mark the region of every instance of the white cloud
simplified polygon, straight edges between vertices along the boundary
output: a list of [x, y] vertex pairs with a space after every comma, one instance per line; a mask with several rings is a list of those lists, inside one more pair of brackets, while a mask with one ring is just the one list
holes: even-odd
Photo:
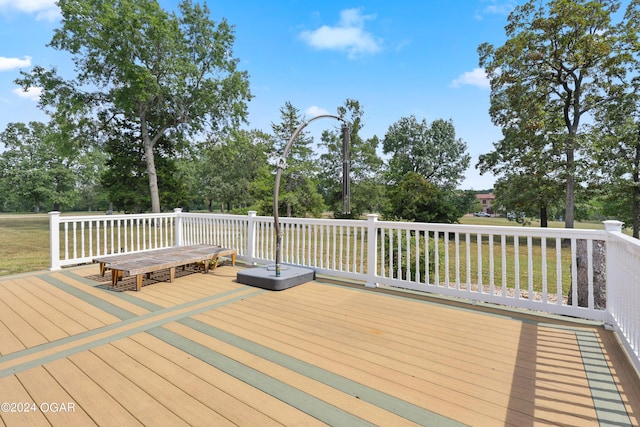
[[42, 93], [42, 88], [38, 87], [32, 87], [25, 91], [21, 88], [17, 88], [13, 90], [13, 93], [17, 95], [22, 98], [28, 99], [34, 101], [38, 101]]
[[0, 71], [5, 71], [14, 69], [18, 68], [29, 67], [31, 64], [31, 57], [27, 56], [24, 56], [23, 59], [17, 58], [8, 58], [0, 56]]
[[329, 111], [323, 108], [316, 106], [310, 106], [305, 112], [305, 117], [309, 117], [311, 118], [316, 117], [322, 115], [331, 114]]
[[21, 13], [35, 14], [37, 20], [56, 20], [60, 15], [60, 11], [56, 4], [56, 0], [0, 0], [0, 12], [4, 13], [5, 12], [13, 11]]
[[481, 12], [476, 12], [476, 19], [482, 20], [485, 15], [502, 15], [506, 16], [517, 6], [517, 2], [513, 0], [485, 0], [483, 2], [488, 4], [483, 8]]
[[475, 68], [474, 70], [464, 73], [454, 80], [452, 81], [451, 86], [456, 88], [465, 85], [475, 86], [481, 88], [490, 88], [490, 82], [484, 69], [480, 68]]
[[330, 26], [324, 25], [317, 29], [312, 31], [305, 31], [300, 34], [301, 39], [316, 49], [346, 51], [350, 60], [365, 54], [372, 54], [381, 50], [381, 39], [364, 30], [365, 21], [375, 19], [376, 15], [361, 15], [361, 9], [347, 9], [340, 12], [340, 22], [335, 26]]

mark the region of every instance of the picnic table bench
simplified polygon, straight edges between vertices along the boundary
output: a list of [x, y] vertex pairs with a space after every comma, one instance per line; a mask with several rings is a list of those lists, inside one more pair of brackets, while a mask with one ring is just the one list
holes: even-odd
[[107, 269], [112, 270], [112, 286], [116, 286], [118, 281], [123, 277], [130, 276], [136, 276], [136, 291], [140, 291], [142, 287], [142, 278], [145, 273], [149, 278], [152, 272], [169, 269], [169, 283], [174, 281], [176, 267], [185, 266], [191, 264], [202, 263], [204, 272], [207, 273], [213, 261], [212, 268], [216, 268], [220, 257], [230, 257], [234, 266], [236, 259], [236, 250], [212, 245], [193, 245], [153, 250], [124, 254], [103, 256], [94, 258], [94, 262], [100, 263], [100, 273], [103, 277]]

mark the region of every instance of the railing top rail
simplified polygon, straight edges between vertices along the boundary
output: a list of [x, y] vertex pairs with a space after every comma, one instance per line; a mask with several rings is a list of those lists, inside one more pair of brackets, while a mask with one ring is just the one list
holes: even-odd
[[77, 216], [73, 215], [65, 216], [60, 216], [58, 221], [62, 223], [65, 222], [91, 221], [102, 220], [130, 219], [143, 218], [151, 218], [174, 217], [176, 216], [176, 213], [170, 212], [172, 213], [166, 212], [168, 213], [154, 213], [132, 214], [109, 214], [89, 215]]
[[[365, 224], [366, 220], [348, 219], [317, 218], [284, 217], [280, 217], [280, 222], [289, 223], [321, 224], [352, 224], [356, 223], [361, 224]], [[215, 216], [216, 218], [233, 219], [243, 218], [245, 219], [249, 218], [245, 215], [234, 214], [204, 213], [187, 213], [183, 212], [178, 215], [185, 217], [196, 217], [200, 216], [205, 217]], [[259, 216], [257, 215], [252, 217], [253, 220], [271, 222], [275, 221], [274, 220], [273, 216]]]
[[293, 222], [321, 223], [357, 223], [362, 224], [367, 221], [363, 219], [345, 219], [323, 218], [308, 218], [286, 217], [280, 217], [280, 220], [284, 221]]
[[500, 226], [459, 224], [423, 223], [414, 223], [387, 221], [378, 221], [375, 223], [377, 228], [389, 228], [404, 229], [408, 228], [435, 231], [469, 233], [495, 234], [498, 235], [503, 234], [519, 236], [561, 237], [574, 237], [605, 238], [607, 233], [605, 230], [579, 229], [554, 228], [534, 227]]
[[[229, 214], [231, 213], [223, 214], [219, 213], [197, 212], [181, 212], [179, 215], [182, 217], [208, 217], [215, 216], [216, 218], [235, 219], [241, 218], [245, 220], [249, 217], [245, 214]], [[263, 218], [263, 217], [257, 217], [255, 218]], [[270, 217], [264, 217], [265, 219]]]
[[640, 254], [640, 240], [634, 238], [623, 233], [619, 232], [611, 232], [610, 234], [620, 241], [621, 243], [625, 244], [628, 249], [631, 250], [638, 251]]

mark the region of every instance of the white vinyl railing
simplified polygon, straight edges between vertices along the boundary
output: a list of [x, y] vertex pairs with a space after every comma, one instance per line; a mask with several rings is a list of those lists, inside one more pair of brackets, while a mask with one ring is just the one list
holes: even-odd
[[[640, 264], [640, 242], [621, 234], [622, 222], [605, 221], [605, 230], [588, 230], [458, 225], [378, 221], [377, 215], [369, 215], [367, 220], [344, 220], [289, 218], [280, 218], [282, 263], [311, 268], [319, 274], [361, 281], [367, 286], [388, 286], [463, 298], [473, 301], [499, 304], [553, 314], [572, 316], [607, 323], [619, 333], [640, 370]], [[237, 249], [238, 259], [250, 264], [271, 264], [275, 259], [274, 217], [258, 216], [252, 211], [248, 216], [187, 213], [177, 209], [173, 213], [158, 214], [64, 217], [55, 212], [50, 213], [51, 241], [51, 269], [88, 262], [97, 256], [195, 244], [213, 244]]]
[[95, 257], [119, 253], [126, 253], [171, 247], [175, 245], [176, 213], [162, 214], [128, 215], [118, 215], [60, 216], [59, 212], [50, 212], [50, 247], [51, 269], [55, 270], [65, 266], [91, 262]]
[[640, 241], [623, 234], [617, 229], [610, 229], [607, 244], [607, 312], [608, 317], [607, 324], [612, 326], [619, 336], [624, 338], [620, 340], [626, 348], [628, 354], [632, 355], [636, 367], [640, 372]]

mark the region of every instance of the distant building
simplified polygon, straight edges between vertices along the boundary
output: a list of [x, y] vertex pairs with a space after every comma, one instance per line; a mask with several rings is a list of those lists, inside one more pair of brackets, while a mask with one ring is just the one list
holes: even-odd
[[495, 213], [494, 210], [495, 195], [492, 192], [487, 194], [476, 194], [476, 199], [480, 202], [481, 206], [483, 212], [493, 215]]

